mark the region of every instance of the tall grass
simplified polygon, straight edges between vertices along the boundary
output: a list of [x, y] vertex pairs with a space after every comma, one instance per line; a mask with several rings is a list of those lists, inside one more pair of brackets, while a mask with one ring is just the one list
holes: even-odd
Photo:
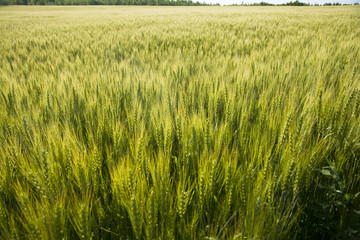
[[230, 8], [224, 7], [214, 8], [46, 7], [4, 7], [0, 10], [0, 239], [354, 239], [359, 238], [360, 182], [360, 77], [359, 7], [332, 8]]

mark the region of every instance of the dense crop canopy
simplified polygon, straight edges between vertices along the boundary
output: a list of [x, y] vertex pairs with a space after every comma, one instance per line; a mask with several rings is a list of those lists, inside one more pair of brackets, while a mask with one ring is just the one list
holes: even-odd
[[353, 7], [308, 7], [304, 8], [278, 7], [72, 7], [1, 7], [0, 12], [0, 239], [294, 239], [348, 239], [359, 236], [360, 174], [360, 8]]

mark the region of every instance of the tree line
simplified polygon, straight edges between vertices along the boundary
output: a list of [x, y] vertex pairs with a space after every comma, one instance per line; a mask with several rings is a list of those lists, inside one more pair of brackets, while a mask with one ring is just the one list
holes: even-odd
[[[330, 3], [328, 2], [321, 5], [322, 4], [312, 4], [301, 2], [297, 0], [293, 2], [291, 1], [286, 3], [280, 4], [275, 4], [269, 3], [262, 1], [258, 3], [252, 3], [248, 4], [246, 3], [236, 4], [231, 5], [233, 6], [337, 6], [346, 5], [350, 5], [352, 4], [342, 4], [338, 2], [334, 3]], [[359, 5], [359, 3], [354, 3], [353, 5]]]
[[[210, 5], [214, 5], [219, 6], [219, 3], [213, 4], [202, 3], [198, 1], [194, 2], [190, 0], [0, 0], [0, 6], [3, 5], [141, 5], [160, 6], [191, 6]], [[262, 1], [258, 3], [253, 3], [249, 4], [245, 3], [238, 4], [234, 4], [231, 6], [309, 6], [312, 4], [301, 2], [297, 0], [282, 4], [275, 4], [269, 3]], [[324, 3], [323, 6], [333, 6], [348, 5], [350, 4], [332, 3]], [[314, 6], [320, 6], [320, 4], [314, 4]], [[355, 3], [352, 5], [359, 5], [359, 3]]]

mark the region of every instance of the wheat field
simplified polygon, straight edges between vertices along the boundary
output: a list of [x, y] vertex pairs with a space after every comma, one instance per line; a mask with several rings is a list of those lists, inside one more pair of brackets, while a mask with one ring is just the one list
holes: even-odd
[[330, 7], [86, 7], [0, 7], [0, 239], [317, 239], [360, 239], [360, 6]]

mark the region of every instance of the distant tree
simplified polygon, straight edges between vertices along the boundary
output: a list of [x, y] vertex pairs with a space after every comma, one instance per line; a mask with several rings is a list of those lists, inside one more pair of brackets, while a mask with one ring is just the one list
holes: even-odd
[[309, 6], [309, 4], [301, 2], [297, 0], [294, 2], [291, 1], [285, 4], [282, 5], [291, 6]]
[[263, 6], [269, 6], [274, 5], [266, 2], [261, 1], [263, 2], [259, 2], [261, 3], [258, 5]]

